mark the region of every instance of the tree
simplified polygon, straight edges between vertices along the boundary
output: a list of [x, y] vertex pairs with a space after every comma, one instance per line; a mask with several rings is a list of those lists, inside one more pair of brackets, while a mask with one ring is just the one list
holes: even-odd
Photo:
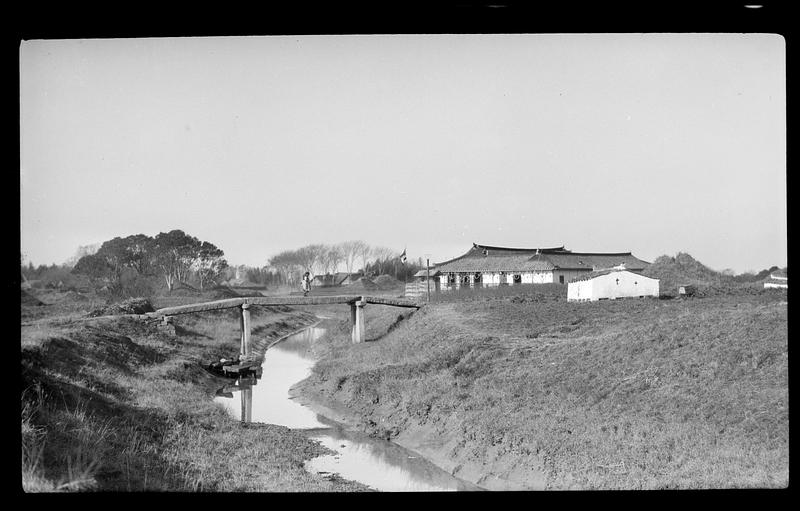
[[254, 283], [266, 286], [271, 283], [272, 274], [265, 268], [247, 267], [245, 275], [248, 281]]
[[359, 240], [354, 240], [350, 241], [346, 241], [339, 244], [338, 246], [342, 255], [342, 259], [345, 264], [346, 268], [348, 274], [352, 273], [356, 257], [359, 253], [364, 242]]
[[326, 260], [331, 273], [335, 274], [338, 269], [343, 259], [343, 255], [339, 246], [335, 245], [328, 247], [326, 254]]
[[302, 247], [296, 251], [297, 264], [302, 268], [302, 271], [310, 271], [315, 273], [315, 267], [318, 267], [318, 262], [320, 261], [320, 257], [323, 250], [323, 245], [317, 244], [313, 244]]
[[228, 265], [227, 261], [224, 258], [224, 252], [213, 244], [204, 240], [197, 249], [197, 252], [192, 263], [192, 268], [198, 277], [200, 285], [201, 292], [204, 287], [204, 283], [217, 277]]
[[103, 255], [95, 254], [90, 254], [80, 258], [73, 267], [71, 273], [78, 275], [84, 275], [94, 280], [100, 280], [104, 281], [109, 279], [113, 275], [114, 270]]
[[273, 268], [282, 275], [284, 283], [289, 284], [293, 283], [293, 274], [301, 267], [297, 251], [293, 250], [287, 250], [277, 254], [269, 259], [268, 263], [268, 267]]
[[366, 243], [362, 242], [358, 242], [357, 251], [356, 250], [357, 256], [361, 258], [363, 268], [366, 273], [366, 268], [372, 254], [372, 250], [370, 246]]
[[114, 285], [120, 285], [123, 272], [127, 269], [135, 270], [138, 275], [144, 275], [150, 272], [153, 256], [153, 249], [154, 239], [143, 234], [137, 234], [123, 238], [117, 237], [103, 243], [96, 252], [97, 256], [104, 258], [112, 271], [111, 277]]
[[387, 265], [394, 256], [395, 258], [397, 253], [393, 250], [386, 247], [375, 247], [370, 251], [373, 257], [379, 274], [384, 274], [386, 270]]
[[113, 286], [119, 286], [121, 282], [122, 274], [127, 262], [128, 257], [127, 250], [127, 242], [122, 238], [116, 237], [111, 240], [104, 242], [96, 254], [99, 257], [103, 258], [106, 262], [110, 271], [110, 277]]
[[169, 291], [173, 290], [176, 281], [184, 281], [198, 253], [201, 242], [196, 238], [188, 235], [181, 230], [173, 230], [166, 233], [160, 233], [154, 238], [153, 249], [154, 263], [165, 280]]
[[126, 245], [126, 250], [125, 259], [126, 265], [136, 270], [138, 274], [143, 275], [150, 273], [154, 255], [153, 251], [154, 239], [144, 234], [136, 234], [124, 238]]

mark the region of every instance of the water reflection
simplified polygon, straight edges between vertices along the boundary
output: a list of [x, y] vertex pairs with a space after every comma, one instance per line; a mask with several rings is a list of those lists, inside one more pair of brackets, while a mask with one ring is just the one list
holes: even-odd
[[290, 387], [309, 376], [314, 362], [311, 350], [314, 341], [324, 333], [324, 328], [310, 328], [283, 340], [266, 352], [262, 366], [263, 370], [261, 378], [244, 378], [220, 388], [214, 400], [224, 405], [231, 415], [245, 422], [260, 422], [282, 425], [295, 429], [307, 430], [309, 438], [316, 440], [337, 453], [312, 459], [305, 465], [308, 471], [323, 473], [337, 473], [344, 478], [357, 481], [382, 491], [441, 491], [476, 490], [480, 488], [457, 479], [416, 454], [388, 441], [371, 438], [363, 434], [346, 430], [339, 425], [290, 399], [288, 394]]
[[[215, 401], [224, 405], [231, 415], [238, 418], [247, 416], [247, 421], [251, 421], [283, 425], [295, 429], [304, 429], [326, 427], [317, 418], [316, 413], [288, 398], [288, 393], [291, 386], [309, 376], [314, 362], [310, 351], [313, 341], [325, 333], [323, 328], [309, 328], [288, 338], [266, 351], [262, 366], [263, 370], [255, 392], [243, 392], [240, 400], [232, 399], [232, 393], [249, 386], [239, 383], [219, 389], [230, 395], [222, 395], [218, 392]], [[249, 388], [254, 387], [251, 381]]]
[[457, 479], [416, 454], [391, 442], [370, 438], [358, 433], [348, 431], [336, 426], [322, 431], [310, 433], [309, 437], [336, 452], [336, 454], [322, 456], [306, 462], [305, 466], [307, 470], [320, 473], [337, 473], [346, 479], [355, 480], [382, 491], [455, 491], [478, 490], [478, 487]]

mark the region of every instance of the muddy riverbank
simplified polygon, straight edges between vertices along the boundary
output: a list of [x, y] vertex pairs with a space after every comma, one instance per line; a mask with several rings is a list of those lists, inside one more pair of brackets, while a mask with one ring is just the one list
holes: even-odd
[[[315, 361], [313, 349], [316, 340], [326, 332], [324, 328], [309, 327], [276, 342], [266, 351], [261, 365], [263, 376], [257, 380], [245, 379], [221, 388], [213, 400], [225, 408], [232, 417], [247, 423], [270, 424], [287, 427], [302, 433], [332, 452], [308, 460], [304, 465], [309, 472], [326, 478], [335, 477], [352, 481], [378, 491], [402, 492], [479, 491], [480, 487], [455, 477], [420, 455], [386, 439], [370, 435], [330, 418], [291, 398], [289, 389], [308, 376]], [[330, 415], [340, 415], [329, 411]]]
[[380, 438], [384, 438], [418, 454], [455, 477], [471, 483], [483, 489], [495, 491], [534, 490], [545, 489], [545, 479], [543, 474], [534, 472], [525, 467], [506, 462], [501, 458], [488, 463], [480, 463], [452, 453], [458, 452], [459, 439], [457, 434], [442, 434], [439, 427], [431, 426], [408, 424], [401, 430], [384, 421], [376, 422], [372, 419], [376, 414], [360, 413], [350, 405], [341, 402], [327, 392], [322, 384], [310, 377], [298, 383], [290, 389], [290, 397], [300, 404], [306, 406], [315, 412], [350, 428]]
[[[238, 353], [240, 333], [237, 311], [221, 311], [177, 317], [171, 330], [128, 316], [83, 317], [82, 311], [47, 310], [24, 322], [21, 329], [22, 395], [22, 490], [26, 492], [108, 491], [147, 492], [354, 492], [367, 490], [366, 486], [339, 478], [321, 477], [302, 468], [305, 461], [333, 452], [307, 437], [303, 432], [272, 424], [241, 424], [209, 399], [228, 380], [213, 375], [203, 368], [207, 362]], [[258, 308], [252, 312], [253, 330], [264, 343], [309, 325], [316, 317], [286, 308]]]
[[293, 395], [310, 407], [376, 437], [386, 438], [418, 453], [455, 476], [493, 490], [736, 488], [780, 487], [788, 482], [787, 315], [785, 295], [763, 294], [666, 301], [654, 300], [585, 304], [517, 300], [431, 304], [402, 318], [392, 309], [372, 305], [366, 315], [367, 343], [351, 344], [347, 319], [338, 320], [316, 346], [319, 356], [311, 377], [294, 387]]

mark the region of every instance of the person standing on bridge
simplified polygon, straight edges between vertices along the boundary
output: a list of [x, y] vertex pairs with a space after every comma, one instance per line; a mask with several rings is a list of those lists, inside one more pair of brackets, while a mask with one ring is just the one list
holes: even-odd
[[306, 271], [303, 276], [302, 279], [302, 286], [305, 297], [310, 291], [311, 285], [311, 281], [310, 272]]

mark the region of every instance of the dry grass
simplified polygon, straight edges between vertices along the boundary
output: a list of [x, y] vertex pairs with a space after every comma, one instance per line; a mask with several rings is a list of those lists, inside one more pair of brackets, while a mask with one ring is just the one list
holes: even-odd
[[[305, 471], [302, 462], [327, 451], [301, 433], [277, 426], [245, 427], [212, 402], [212, 395], [224, 382], [200, 367], [218, 357], [235, 355], [239, 349], [239, 318], [234, 310], [176, 317], [176, 337], [145, 323], [128, 317], [85, 318], [89, 307], [26, 315], [21, 328], [22, 381], [24, 390], [21, 396], [22, 486], [25, 492], [116, 491], [361, 491], [365, 487], [342, 480], [329, 481]], [[252, 308], [253, 332], [267, 340], [293, 331], [314, 320], [311, 314], [280, 308]]]
[[396, 311], [372, 306], [367, 314], [368, 338], [380, 337], [380, 341], [351, 346], [345, 322], [325, 341], [325, 360], [317, 364], [314, 377], [327, 390], [369, 420], [396, 431], [413, 424], [427, 425], [454, 439], [459, 454], [480, 461], [503, 459], [522, 464], [541, 459], [551, 488], [635, 489], [670, 488], [774, 488], [788, 485], [788, 324], [785, 292], [686, 300], [626, 300], [580, 304], [552, 300], [500, 299], [431, 304], [381, 337], [396, 321]]

